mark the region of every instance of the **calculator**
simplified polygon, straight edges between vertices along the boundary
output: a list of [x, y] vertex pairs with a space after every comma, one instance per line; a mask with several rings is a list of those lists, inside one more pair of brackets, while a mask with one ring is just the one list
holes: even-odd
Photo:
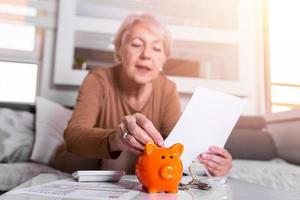
[[80, 170], [73, 173], [72, 172], [72, 177], [79, 182], [117, 182], [125, 175], [125, 171], [118, 171], [100, 170]]

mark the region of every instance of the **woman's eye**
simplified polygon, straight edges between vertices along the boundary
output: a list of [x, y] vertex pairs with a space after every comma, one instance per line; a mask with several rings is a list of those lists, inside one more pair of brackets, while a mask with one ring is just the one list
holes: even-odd
[[135, 47], [140, 47], [142, 45], [139, 43], [132, 43], [132, 46]]
[[138, 40], [133, 40], [131, 44], [133, 47], [138, 47], [142, 46], [142, 42]]
[[161, 46], [153, 46], [153, 50], [159, 52], [163, 49], [162, 48]]

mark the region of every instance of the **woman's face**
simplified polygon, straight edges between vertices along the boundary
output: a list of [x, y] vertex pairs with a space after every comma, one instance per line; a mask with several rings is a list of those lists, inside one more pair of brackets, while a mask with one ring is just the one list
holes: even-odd
[[146, 84], [154, 80], [158, 75], [160, 70], [166, 61], [166, 57], [164, 48], [164, 44], [162, 38], [157, 35], [153, 33], [144, 25], [140, 23], [137, 23], [125, 34], [123, 39], [122, 44], [119, 50], [119, 55], [125, 71], [128, 77], [138, 84]]

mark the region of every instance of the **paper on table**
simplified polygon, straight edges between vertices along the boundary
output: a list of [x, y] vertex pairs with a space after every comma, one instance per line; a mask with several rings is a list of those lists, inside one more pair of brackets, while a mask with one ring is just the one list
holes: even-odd
[[9, 194], [19, 194], [38, 195], [66, 199], [70, 198], [75, 199], [98, 200], [98, 199], [105, 200], [112, 200], [110, 199], [119, 200], [127, 200], [131, 199], [140, 192], [134, 190], [139, 184], [139, 182], [134, 182], [123, 180], [117, 183], [109, 182], [77, 182], [71, 178], [67, 178], [60, 180], [51, 182], [40, 185], [30, 187], [17, 189], [9, 192]]
[[176, 143], [182, 143], [184, 146], [184, 151], [181, 158], [182, 160], [185, 173], [189, 173], [188, 168], [192, 161], [194, 159], [201, 153], [205, 152], [212, 145], [223, 147], [233, 128], [243, 110], [246, 105], [246, 101], [240, 98], [216, 91], [201, 87], [198, 87], [195, 91], [179, 120], [164, 143], [168, 147]]

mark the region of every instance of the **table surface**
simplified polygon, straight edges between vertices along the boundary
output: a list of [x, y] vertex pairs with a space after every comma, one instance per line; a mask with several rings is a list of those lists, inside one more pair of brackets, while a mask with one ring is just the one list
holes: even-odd
[[[169, 200], [182, 199], [186, 200], [193, 199], [209, 200], [218, 199], [228, 199], [237, 200], [244, 199], [242, 200], [265, 199], [279, 200], [283, 199], [287, 200], [294, 199], [300, 199], [300, 194], [293, 193], [285, 191], [282, 191], [271, 189], [254, 184], [248, 183], [241, 181], [235, 179], [229, 178], [226, 183], [219, 186], [206, 191], [202, 190], [193, 189], [186, 191], [180, 191], [176, 194], [158, 193], [160, 194], [149, 194], [141, 191], [139, 194], [132, 198], [132, 200], [145, 199], [166, 200], [171, 199]], [[15, 189], [29, 187], [34, 186], [69, 177], [71, 175], [41, 174], [36, 177], [15, 188]], [[14, 199], [23, 200], [38, 200], [61, 199], [57, 198], [43, 196], [33, 195], [9, 194], [9, 192], [0, 196], [0, 200], [16, 200]], [[134, 175], [125, 175], [122, 179], [133, 181], [138, 181]], [[187, 181], [191, 178], [187, 176], [183, 178], [183, 182]]]

